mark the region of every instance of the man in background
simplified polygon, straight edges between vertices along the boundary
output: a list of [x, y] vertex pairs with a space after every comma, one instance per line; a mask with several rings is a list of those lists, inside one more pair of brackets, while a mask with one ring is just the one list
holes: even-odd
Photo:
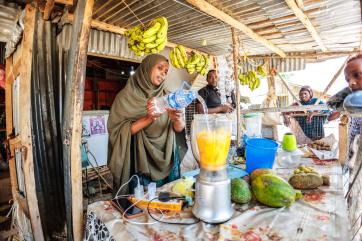
[[[208, 113], [210, 114], [219, 113], [231, 113], [233, 110], [232, 104], [227, 103], [222, 105], [219, 91], [217, 87], [218, 79], [216, 74], [216, 70], [210, 70], [207, 75], [207, 85], [198, 91], [198, 94], [203, 98], [208, 109]], [[201, 103], [197, 101], [196, 105], [196, 109], [198, 113], [204, 113], [203, 107]]]

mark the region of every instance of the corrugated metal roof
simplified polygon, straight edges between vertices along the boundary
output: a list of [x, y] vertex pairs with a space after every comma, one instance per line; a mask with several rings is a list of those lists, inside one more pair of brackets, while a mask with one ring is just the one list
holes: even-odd
[[[198, 10], [183, 0], [128, 0], [124, 1], [114, 0], [96, 0], [93, 18], [116, 26], [127, 27], [137, 25], [141, 21], [145, 23], [160, 15], [167, 17], [169, 21], [169, 31], [168, 35], [169, 41], [207, 52], [214, 55], [230, 53], [231, 37], [230, 27], [221, 21]], [[320, 51], [319, 47], [305, 27], [301, 23], [283, 0], [206, 0], [211, 4], [247, 25], [257, 33], [280, 48], [285, 52]], [[360, 46], [361, 23], [360, 2], [353, 0], [304, 0], [304, 11], [318, 31], [325, 45], [329, 51], [351, 51]], [[252, 55], [272, 53], [269, 49], [238, 31], [242, 44]], [[207, 40], [208, 46], [201, 45], [203, 39]], [[132, 8], [134, 15], [128, 8]], [[123, 3], [127, 3], [128, 7]]]
[[[142, 58], [135, 55], [134, 52], [129, 49], [127, 45], [127, 39], [125, 36], [103, 31], [92, 29], [90, 35], [88, 46], [88, 53], [91, 54], [107, 56], [112, 57], [119, 58], [136, 62], [140, 62]], [[65, 24], [61, 32], [58, 36], [58, 44], [61, 44], [66, 51], [70, 48], [70, 44], [72, 31], [72, 26], [69, 24]]]
[[15, 3], [9, 3], [5, 5], [5, 3], [0, 2], [0, 41], [5, 42], [9, 41], [11, 39], [14, 29], [16, 26], [17, 19], [18, 19], [20, 15], [20, 11]]

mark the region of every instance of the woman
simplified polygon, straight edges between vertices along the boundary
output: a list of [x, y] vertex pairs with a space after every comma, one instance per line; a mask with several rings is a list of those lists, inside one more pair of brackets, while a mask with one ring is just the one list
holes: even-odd
[[[303, 132], [303, 134], [308, 138], [300, 138], [300, 140], [305, 139], [302, 141], [298, 141], [299, 144], [304, 144], [314, 140], [318, 140], [319, 139], [324, 138], [325, 134], [324, 133], [324, 129], [323, 125], [327, 119], [330, 120], [329, 116], [323, 115], [318, 115], [318, 112], [310, 112], [305, 116], [294, 116], [293, 118], [298, 122], [299, 126]], [[313, 90], [308, 86], [302, 86], [299, 92], [300, 103], [303, 105], [313, 105], [317, 102], [317, 98], [313, 98]], [[289, 112], [284, 114], [285, 123], [289, 126], [290, 124], [289, 114], [304, 114], [304, 112], [292, 112], [294, 113]], [[329, 113], [329, 111], [323, 111], [319, 113], [325, 114]], [[294, 102], [293, 106], [297, 106], [299, 104]], [[319, 104], [324, 104], [321, 100]]]
[[[175, 132], [181, 132], [184, 128], [184, 122], [182, 116], [182, 111], [168, 109], [166, 113], [159, 114], [155, 112], [155, 108], [153, 98], [163, 96], [167, 94], [164, 88], [164, 83], [169, 67], [168, 61], [163, 55], [154, 54], [146, 57], [133, 75], [129, 79], [124, 89], [120, 91], [112, 105], [108, 121], [109, 143], [109, 151], [108, 164], [114, 179], [114, 190], [117, 191], [121, 185], [127, 182], [133, 174], [137, 174], [140, 178], [142, 184], [146, 185], [152, 181], [156, 181], [158, 186], [176, 179], [180, 177], [179, 168], [179, 159], [175, 142]], [[120, 192], [122, 194], [132, 192], [135, 184], [131, 183], [129, 187], [125, 186]]]

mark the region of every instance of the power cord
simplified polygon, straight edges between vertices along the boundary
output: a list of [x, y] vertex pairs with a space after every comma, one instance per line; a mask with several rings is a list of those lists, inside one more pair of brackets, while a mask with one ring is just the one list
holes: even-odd
[[[150, 217], [154, 220], [161, 223], [167, 224], [184, 225], [191, 225], [196, 224], [200, 222], [200, 219], [197, 219], [197, 221], [189, 223], [177, 222], [171, 222], [163, 221], [162, 219], [158, 219], [153, 216], [150, 211], [149, 207], [152, 201], [153, 201], [160, 198], [158, 197], [156, 197], [152, 199], [148, 202], [147, 209], [147, 211]], [[169, 196], [168, 198], [164, 197], [163, 198], [164, 201], [175, 200], [187, 200], [183, 197], [175, 197], [177, 196], [172, 197]], [[162, 211], [161, 213], [163, 214]]]

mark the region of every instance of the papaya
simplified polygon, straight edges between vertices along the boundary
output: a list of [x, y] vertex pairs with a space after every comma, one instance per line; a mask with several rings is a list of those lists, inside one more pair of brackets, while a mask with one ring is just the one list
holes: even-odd
[[252, 196], [249, 185], [244, 179], [238, 178], [236, 178], [231, 180], [231, 200], [236, 203], [242, 204], [247, 203], [251, 200]]
[[290, 184], [280, 177], [272, 174], [264, 174], [256, 177], [252, 182], [251, 187], [256, 199], [261, 203], [268, 206], [273, 207], [280, 207], [289, 206], [293, 204], [295, 200], [302, 197], [301, 191], [296, 191]]
[[255, 169], [250, 175], [250, 180], [253, 181], [257, 176], [265, 174], [273, 174], [275, 173], [271, 170], [273, 169]]

